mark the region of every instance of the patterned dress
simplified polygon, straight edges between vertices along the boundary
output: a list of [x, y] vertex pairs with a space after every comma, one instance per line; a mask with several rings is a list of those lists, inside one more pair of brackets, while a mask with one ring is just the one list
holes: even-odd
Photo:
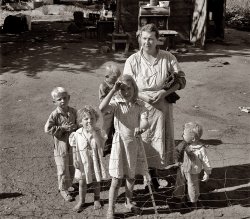
[[72, 147], [76, 147], [76, 157], [78, 161], [80, 164], [80, 168], [75, 170], [75, 178], [78, 179], [82, 179], [84, 176], [86, 179], [86, 183], [88, 184], [93, 182], [93, 180], [99, 182], [107, 178], [107, 173], [104, 165], [103, 156], [103, 150], [104, 140], [101, 135], [101, 131], [99, 129], [95, 130], [95, 134], [91, 133], [88, 136], [86, 132], [82, 127], [75, 132], [71, 133], [71, 134], [69, 138], [69, 142]]
[[[144, 103], [149, 112], [148, 119], [150, 127], [142, 136], [144, 143], [149, 167], [152, 167], [162, 169], [168, 165], [173, 163], [175, 159], [174, 148], [175, 147], [174, 140], [173, 111], [173, 106], [164, 99], [162, 99], [159, 103], [150, 105], [152, 104]], [[123, 74], [124, 73], [132, 76], [136, 82], [140, 93], [145, 94], [149, 96], [154, 94], [165, 87], [167, 82], [171, 80], [173, 77], [177, 78], [182, 90], [185, 85], [185, 78], [175, 57], [167, 51], [159, 50], [156, 58], [153, 64], [150, 64], [144, 56], [142, 50], [130, 56], [126, 61]]]
[[147, 116], [147, 112], [142, 102], [136, 101], [135, 103], [131, 104], [126, 103], [122, 98], [116, 98], [116, 100], [111, 102], [107, 110], [112, 110], [114, 114], [114, 121], [115, 133], [113, 139], [109, 165], [109, 173], [112, 177], [119, 178], [128, 178], [133, 179], [137, 175], [146, 175], [148, 167], [144, 147], [142, 143], [141, 137], [135, 137], [134, 132], [135, 128], [140, 126], [140, 119]]

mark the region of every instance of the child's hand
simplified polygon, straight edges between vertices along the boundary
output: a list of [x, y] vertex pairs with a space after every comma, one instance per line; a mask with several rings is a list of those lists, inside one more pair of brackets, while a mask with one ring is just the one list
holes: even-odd
[[75, 168], [75, 169], [79, 169], [80, 167], [79, 161], [75, 160], [74, 160], [73, 164]]
[[200, 181], [204, 182], [208, 181], [209, 177], [209, 175], [205, 172], [204, 171], [204, 175], [202, 180]]
[[135, 127], [134, 135], [135, 137], [139, 137], [139, 135], [141, 135], [145, 130], [146, 129], [142, 129], [138, 127], [136, 129]]
[[62, 127], [63, 130], [68, 132], [71, 131], [71, 125], [68, 123], [63, 123], [61, 127]]
[[62, 128], [66, 131], [69, 132], [73, 131], [77, 129], [77, 125], [70, 122], [70, 123], [67, 122], [62, 124]]
[[71, 123], [67, 124], [71, 127], [69, 128], [71, 132], [72, 131], [73, 131], [77, 129], [77, 125], [73, 123]]
[[116, 82], [113, 88], [115, 91], [118, 91], [120, 88], [122, 84], [120, 81], [116, 81]]

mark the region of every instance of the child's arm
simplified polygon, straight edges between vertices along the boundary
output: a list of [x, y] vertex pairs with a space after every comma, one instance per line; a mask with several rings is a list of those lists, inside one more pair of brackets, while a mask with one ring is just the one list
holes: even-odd
[[73, 152], [73, 164], [75, 168], [75, 169], [79, 169], [79, 163], [77, 159], [77, 154], [76, 147], [74, 146], [72, 146]]
[[106, 95], [103, 83], [101, 85], [100, 83], [99, 90], [99, 100], [102, 101], [105, 97]]
[[77, 152], [78, 154], [77, 147], [77, 146], [75, 134], [74, 132], [70, 134], [69, 139], [69, 143], [72, 148], [73, 156], [73, 164], [76, 169], [79, 169], [79, 162], [77, 158]]
[[147, 112], [143, 112], [140, 116], [140, 126], [135, 128], [134, 135], [136, 137], [143, 133], [144, 132], [149, 128], [148, 117]]
[[205, 182], [209, 179], [209, 174], [210, 176], [211, 172], [212, 169], [208, 158], [207, 155], [206, 151], [204, 147], [202, 147], [201, 152], [201, 158], [204, 170], [204, 175], [202, 181]]
[[182, 163], [183, 163], [184, 152], [187, 146], [188, 146], [188, 142], [187, 144], [184, 140], [182, 141], [181, 141], [175, 149], [176, 149], [176, 156], [177, 162]]
[[121, 83], [118, 81], [117, 81], [114, 86], [110, 91], [106, 97], [102, 100], [99, 106], [100, 111], [103, 112], [104, 112], [107, 107], [108, 106], [110, 101], [115, 93], [116, 92], [120, 89], [120, 87]]

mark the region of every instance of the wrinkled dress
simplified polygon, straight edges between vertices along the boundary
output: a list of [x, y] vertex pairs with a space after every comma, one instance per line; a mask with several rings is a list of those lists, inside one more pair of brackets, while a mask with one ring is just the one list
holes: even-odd
[[148, 168], [147, 161], [144, 148], [142, 142], [141, 137], [135, 137], [134, 132], [135, 128], [140, 126], [140, 119], [147, 116], [147, 112], [142, 101], [136, 101], [135, 103], [131, 104], [126, 103], [122, 98], [116, 98], [115, 101], [112, 101], [107, 108], [107, 110], [111, 110], [114, 115], [114, 121], [115, 133], [113, 137], [112, 146], [109, 165], [109, 172], [110, 176], [117, 178], [129, 178], [131, 179], [135, 178], [135, 175], [141, 175], [145, 176], [147, 172]]
[[69, 137], [69, 142], [72, 147], [76, 147], [76, 158], [80, 165], [79, 169], [76, 169], [75, 174], [75, 178], [78, 179], [86, 178], [86, 183], [89, 184], [95, 181], [99, 182], [102, 180], [107, 179], [108, 175], [104, 164], [103, 155], [103, 151], [104, 141], [99, 128], [95, 132], [95, 136], [93, 133], [90, 137], [86, 135], [83, 128], [79, 128], [76, 132], [71, 133]]
[[[150, 167], [160, 169], [164, 169], [168, 165], [174, 163], [175, 159], [175, 151], [173, 117], [173, 106], [164, 99], [162, 99], [159, 103], [151, 105], [145, 102], [145, 105], [149, 112], [148, 119], [150, 127], [142, 136], [145, 148], [149, 168]], [[186, 75], [179, 75], [181, 71], [180, 67], [175, 57], [171, 53], [162, 50], [158, 50], [158, 54], [153, 64], [150, 64], [144, 56], [143, 56], [142, 49], [136, 53], [133, 54], [126, 60], [124, 68], [123, 74], [127, 74], [132, 76], [136, 82], [140, 93], [148, 95], [152, 95], [165, 87], [165, 84], [173, 74], [179, 77], [183, 77]]]

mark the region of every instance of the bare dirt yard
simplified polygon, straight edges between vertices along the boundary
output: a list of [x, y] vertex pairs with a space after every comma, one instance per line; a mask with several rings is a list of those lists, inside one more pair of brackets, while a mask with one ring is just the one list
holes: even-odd
[[[71, 95], [71, 106], [78, 108], [84, 105], [89, 104], [98, 108], [98, 87], [104, 76], [104, 66], [109, 62], [115, 62], [122, 70], [126, 57], [122, 52], [101, 54], [99, 50], [101, 43], [93, 39], [86, 39], [80, 34], [70, 34], [66, 32], [67, 23], [59, 23], [41, 22], [32, 24], [32, 31], [17, 35], [1, 34], [0, 98], [1, 103], [0, 124], [1, 139], [0, 146], [0, 218], [65, 218], [105, 218], [108, 202], [108, 192], [110, 181], [103, 183], [101, 197], [104, 205], [102, 210], [94, 211], [93, 206], [93, 197], [90, 186], [86, 201], [88, 205], [82, 213], [75, 213], [71, 210], [77, 201], [69, 203], [63, 201], [57, 190], [57, 182], [56, 169], [53, 156], [53, 146], [52, 137], [44, 134], [44, 124], [54, 107], [50, 97], [50, 91], [56, 86], [62, 86], [67, 88]], [[207, 147], [213, 169], [211, 179], [206, 183], [201, 184], [200, 208], [191, 212], [184, 209], [173, 211], [169, 209], [165, 200], [171, 193], [173, 188], [163, 188], [154, 193], [159, 214], [159, 218], [196, 218], [200, 219], [223, 218], [241, 219], [250, 217], [250, 134], [250, 114], [240, 111], [239, 106], [250, 106], [249, 90], [250, 78], [250, 33], [237, 31], [232, 29], [226, 29], [225, 42], [218, 44], [209, 42], [206, 51], [189, 47], [187, 53], [174, 52], [181, 66], [186, 74], [187, 82], [186, 88], [177, 93], [182, 97], [174, 106], [175, 140], [181, 140], [182, 125], [188, 121], [196, 121], [202, 124], [204, 128], [203, 140]], [[139, 179], [135, 187], [134, 199], [142, 209], [141, 215], [136, 216], [124, 209], [124, 187], [120, 191], [117, 206], [117, 218], [154, 218], [154, 209], [149, 195], [144, 191], [142, 183]], [[106, 159], [108, 165], [109, 155]]]

